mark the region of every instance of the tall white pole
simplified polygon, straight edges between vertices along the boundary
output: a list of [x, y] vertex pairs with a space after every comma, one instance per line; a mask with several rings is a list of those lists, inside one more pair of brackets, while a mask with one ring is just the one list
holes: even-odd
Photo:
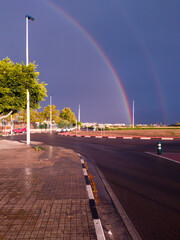
[[12, 113], [11, 115], [11, 136], [13, 132], [12, 129], [13, 131], [13, 124]]
[[29, 59], [28, 46], [28, 18], [26, 15], [26, 65], [27, 67], [29, 63]]
[[[80, 105], [79, 103], [78, 116], [78, 122], [80, 122]], [[80, 130], [80, 124], [78, 128], [79, 128], [79, 132]]]
[[77, 134], [77, 118], [76, 120], [76, 136]]
[[52, 133], [52, 96], [50, 96], [50, 133]]
[[[30, 143], [30, 104], [29, 95], [29, 91], [27, 88], [27, 145], [31, 144]], [[30, 16], [26, 15], [26, 66], [30, 65], [29, 64], [29, 56], [28, 41], [28, 21], [29, 19], [33, 21], [35, 21], [33, 20], [35, 19]]]
[[133, 101], [133, 129], [134, 127], [134, 99]]
[[78, 122], [80, 122], [80, 105], [79, 103], [78, 115]]
[[[27, 88], [27, 140], [26, 138], [27, 142], [27, 145], [31, 144], [30, 143], [30, 114], [29, 99], [29, 92]], [[28, 18], [26, 15], [26, 66], [28, 66], [29, 62], [28, 46]]]

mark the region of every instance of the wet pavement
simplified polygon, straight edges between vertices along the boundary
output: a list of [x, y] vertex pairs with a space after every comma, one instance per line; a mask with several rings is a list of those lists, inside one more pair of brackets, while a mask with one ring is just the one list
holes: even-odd
[[22, 143], [4, 140], [0, 140], [0, 239], [49, 239], [70, 239], [75, 240], [88, 239], [97, 239], [96, 236], [92, 217], [89, 205], [89, 201], [86, 189], [84, 177], [82, 171], [80, 159], [73, 151], [58, 147], [46, 146], [42, 151], [36, 151]]

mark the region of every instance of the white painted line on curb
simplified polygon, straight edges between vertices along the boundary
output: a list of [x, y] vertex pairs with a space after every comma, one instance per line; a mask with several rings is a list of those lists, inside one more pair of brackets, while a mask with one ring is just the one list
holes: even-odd
[[173, 140], [173, 138], [160, 138], [163, 140]]
[[[89, 185], [89, 183], [87, 171], [84, 165], [82, 165], [83, 172], [86, 183], [86, 189], [88, 194], [89, 202], [94, 224], [96, 234], [97, 238], [97, 240], [106, 240], [102, 226], [100, 219], [99, 220], [97, 209], [95, 203], [94, 196], [93, 194], [91, 185]], [[84, 164], [84, 160], [81, 155], [81, 154], [78, 153], [78, 155], [80, 158], [82, 164]]]
[[[98, 136], [82, 135], [71, 135], [70, 133], [70, 135], [58, 133], [58, 135], [64, 136], [77, 137], [78, 137], [92, 138], [93, 137], [98, 138], [102, 138], [115, 139], [119, 138], [122, 139], [134, 139], [149, 140], [154, 140], [152, 139], [157, 138], [163, 140], [179, 140], [179, 138], [171, 138], [161, 137], [163, 138], [155, 137], [139, 137], [141, 136], [137, 137], [138, 136], [132, 137], [127, 137], [129, 136], [125, 137], [127, 136], [123, 137], [119, 137], [107, 136]], [[3, 136], [5, 136], [4, 134]]]
[[94, 224], [97, 237], [98, 240], [105, 240], [105, 236], [103, 230], [100, 219], [94, 219], [93, 222], [94, 220]]
[[86, 185], [86, 187], [88, 194], [89, 199], [94, 199], [94, 197], [91, 186], [90, 185]]
[[166, 157], [164, 156], [159, 155], [154, 153], [149, 152], [145, 152], [145, 153], [158, 157], [171, 161], [176, 163], [180, 164], [180, 162]]
[[152, 138], [148, 137], [140, 137], [140, 139], [145, 140], [150, 140]]
[[83, 168], [83, 172], [84, 176], [85, 176], [89, 175], [87, 174], [87, 170]]

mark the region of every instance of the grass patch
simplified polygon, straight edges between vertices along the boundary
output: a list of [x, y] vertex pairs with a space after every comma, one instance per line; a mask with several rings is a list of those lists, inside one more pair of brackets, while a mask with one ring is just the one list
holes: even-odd
[[97, 205], [99, 201], [96, 187], [94, 180], [94, 178], [96, 177], [92, 176], [93, 175], [89, 172], [87, 162], [84, 162], [85, 167], [87, 172], [89, 181], [91, 186], [94, 197], [95, 202]]
[[44, 149], [40, 146], [34, 146], [34, 150], [36, 151], [40, 151]]

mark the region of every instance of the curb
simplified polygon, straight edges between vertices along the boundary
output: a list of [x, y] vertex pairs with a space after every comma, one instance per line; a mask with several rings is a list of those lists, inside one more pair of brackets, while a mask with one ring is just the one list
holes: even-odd
[[106, 240], [102, 226], [101, 221], [99, 218], [97, 210], [95, 203], [94, 197], [91, 186], [89, 181], [87, 172], [84, 164], [84, 160], [80, 154], [78, 152], [78, 157], [79, 155], [80, 159], [82, 166], [83, 173], [86, 184], [86, 188], [88, 195], [90, 208], [93, 220], [96, 233], [97, 237], [97, 240]]
[[178, 138], [164, 137], [148, 137], [132, 136], [116, 136], [118, 137], [112, 136], [99, 136], [91, 135], [93, 136], [87, 135], [82, 135], [70, 134], [66, 134], [58, 133], [58, 135], [64, 136], [68, 136], [82, 138], [80, 137], [87, 138], [95, 138], [100, 139], [104, 138], [113, 139], [119, 139], [130, 140], [134, 139], [139, 140], [137, 139], [142, 140], [168, 140], [166, 141], [180, 140], [180, 138], [176, 137]]

